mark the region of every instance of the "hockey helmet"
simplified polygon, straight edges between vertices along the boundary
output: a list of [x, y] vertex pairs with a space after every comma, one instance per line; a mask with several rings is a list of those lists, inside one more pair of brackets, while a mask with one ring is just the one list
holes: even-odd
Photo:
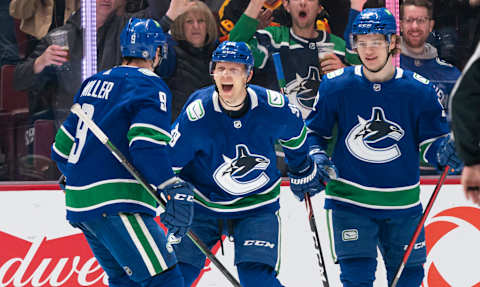
[[240, 42], [224, 41], [213, 51], [210, 69], [211, 74], [214, 67], [213, 63], [220, 62], [230, 62], [242, 64], [246, 65], [247, 75], [254, 66], [254, 59], [252, 53], [246, 43]]
[[157, 47], [161, 46], [161, 58], [165, 58], [166, 54], [166, 38], [161, 27], [158, 22], [152, 19], [140, 19], [132, 17], [128, 22], [121, 33], [120, 38], [121, 53], [123, 57], [131, 57], [149, 59], [154, 60]]
[[353, 23], [352, 31], [352, 35], [371, 34], [381, 34], [386, 36], [389, 41], [390, 35], [396, 34], [397, 28], [395, 18], [389, 10], [385, 8], [368, 8], [363, 10], [356, 18]]

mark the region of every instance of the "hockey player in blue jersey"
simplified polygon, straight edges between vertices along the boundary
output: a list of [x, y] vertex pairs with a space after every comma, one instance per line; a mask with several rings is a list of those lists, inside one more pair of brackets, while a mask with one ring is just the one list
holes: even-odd
[[[337, 70], [326, 75], [320, 86], [313, 111], [306, 120], [309, 131], [308, 138], [311, 156], [321, 169], [337, 167], [337, 175], [327, 184], [325, 206], [329, 220], [335, 255], [341, 270], [340, 280], [345, 287], [373, 286], [377, 264], [377, 246], [381, 252], [385, 263], [389, 286], [400, 263], [404, 252], [422, 215], [422, 208], [419, 197], [419, 159], [433, 164], [441, 168], [447, 165], [455, 169], [462, 166], [455, 153], [453, 143], [448, 135], [448, 127], [445, 115], [432, 84], [425, 78], [415, 73], [395, 67], [392, 63], [392, 58], [398, 51], [395, 18], [386, 8], [364, 9], [355, 20], [353, 26], [354, 44], [363, 65]], [[424, 276], [423, 264], [426, 260], [425, 235], [422, 231], [411, 254], [397, 286], [420, 286]], [[331, 161], [325, 154], [326, 143], [336, 122], [338, 129], [338, 136]]]
[[[309, 157], [306, 142], [306, 129], [299, 110], [280, 93], [257, 86], [247, 84], [253, 75], [253, 55], [245, 43], [225, 41], [213, 52], [210, 71], [216, 84], [194, 92], [185, 105], [182, 112], [172, 126], [172, 165], [182, 178], [195, 186], [195, 215], [191, 228], [209, 247], [213, 246], [224, 233], [235, 240], [235, 261], [241, 285], [245, 287], [282, 286], [277, 277], [280, 260], [280, 235], [279, 202], [281, 177], [276, 167], [274, 144], [278, 140], [284, 150], [289, 167], [292, 192], [303, 201], [304, 192], [317, 193], [323, 189], [316, 166]], [[205, 256], [196, 249], [192, 241], [185, 237], [175, 248], [180, 267], [187, 287], [197, 278], [205, 263]]]
[[[97, 260], [108, 276], [110, 287], [154, 286], [169, 287], [183, 287], [184, 283], [172, 248], [167, 248], [167, 240], [164, 232], [154, 220], [157, 209], [156, 201], [133, 177], [74, 114], [70, 114], [57, 133], [51, 155], [67, 179], [65, 191], [66, 197], [67, 218], [73, 226], [82, 230]], [[74, 99], [74, 103], [80, 104], [83, 110], [108, 136], [112, 142], [143, 175], [167, 199], [166, 210], [160, 218], [174, 238], [185, 235], [193, 217], [193, 200], [182, 200], [182, 198], [193, 198], [193, 186], [174, 176], [167, 148], [170, 138], [170, 116], [171, 95], [167, 86], [153, 71], [163, 58], [166, 40], [161, 28], [157, 22], [151, 19], [143, 20], [132, 18], [122, 31], [120, 41], [123, 58], [122, 65], [96, 74], [85, 81]]]

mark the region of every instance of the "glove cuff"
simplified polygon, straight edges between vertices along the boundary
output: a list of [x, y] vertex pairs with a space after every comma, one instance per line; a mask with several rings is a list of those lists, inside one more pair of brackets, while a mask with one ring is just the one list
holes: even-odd
[[157, 188], [161, 190], [165, 188], [166, 186], [182, 181], [181, 179], [175, 176], [165, 181], [159, 185], [158, 186]]
[[[309, 168], [304, 176], [301, 174], [297, 174], [296, 177], [291, 177], [290, 180], [292, 184], [299, 185], [306, 184], [314, 180], [317, 175], [317, 166], [316, 164], [312, 162]], [[313, 165], [313, 169], [312, 167]]]
[[311, 146], [309, 151], [309, 155], [311, 156], [317, 154], [325, 154], [326, 156], [326, 152], [319, 146]]

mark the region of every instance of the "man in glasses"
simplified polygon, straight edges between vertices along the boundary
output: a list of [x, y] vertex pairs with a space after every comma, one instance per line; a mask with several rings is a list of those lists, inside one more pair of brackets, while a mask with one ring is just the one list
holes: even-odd
[[[325, 204], [335, 247], [334, 254], [340, 265], [341, 273], [340, 278], [344, 287], [362, 287], [373, 286], [377, 264], [377, 246], [381, 251], [387, 272], [387, 277], [390, 285], [402, 258], [405, 248], [409, 243], [422, 215], [421, 209], [418, 160], [430, 162], [441, 169], [447, 165], [457, 169], [461, 164], [455, 154], [454, 145], [449, 137], [447, 120], [432, 84], [421, 75], [393, 66], [392, 59], [398, 52], [397, 45], [399, 37], [396, 33], [395, 17], [385, 8], [363, 9], [352, 25], [353, 45], [363, 65], [344, 68], [327, 74], [320, 85], [313, 110], [306, 120], [311, 155], [320, 170], [332, 169], [334, 164], [338, 170], [337, 177], [331, 179], [326, 188]], [[420, 286], [424, 276], [423, 264], [426, 259], [425, 236], [422, 230], [397, 286], [408, 287]], [[338, 125], [338, 136], [331, 161], [324, 153], [334, 125]]]
[[418, 73], [430, 80], [436, 86], [438, 94], [445, 108], [448, 101], [448, 97], [456, 81], [460, 75], [460, 71], [455, 67], [440, 59], [436, 48], [427, 42], [427, 40], [434, 26], [433, 13], [433, 6], [431, 2], [427, 0], [405, 0], [401, 6], [400, 11], [401, 20], [400, 25], [403, 41], [401, 45], [401, 67]]
[[[212, 54], [211, 71], [215, 84], [197, 91], [191, 95], [173, 126], [171, 148], [172, 166], [182, 179], [190, 179], [195, 188], [195, 215], [191, 228], [210, 248], [225, 234], [234, 239], [235, 247], [235, 261], [241, 285], [245, 287], [282, 286], [277, 277], [280, 260], [280, 232], [279, 203], [281, 177], [276, 165], [275, 143], [278, 139], [287, 159], [292, 192], [302, 201], [306, 191], [312, 195], [324, 189], [318, 169], [308, 154], [308, 148], [305, 140], [307, 131], [298, 108], [288, 102], [287, 98], [280, 93], [257, 86], [248, 84], [253, 74], [254, 59], [250, 50], [244, 42], [225, 41]], [[184, 239], [174, 247], [186, 286], [191, 286], [204, 266], [205, 256], [196, 249], [192, 240]]]

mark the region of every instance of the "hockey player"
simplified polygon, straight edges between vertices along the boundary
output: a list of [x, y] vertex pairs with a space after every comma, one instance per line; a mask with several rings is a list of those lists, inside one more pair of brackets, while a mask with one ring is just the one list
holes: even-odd
[[[186, 103], [183, 110], [172, 126], [171, 152], [174, 170], [184, 179], [195, 186], [195, 215], [191, 229], [211, 248], [224, 233], [234, 238], [235, 246], [235, 260], [241, 285], [245, 287], [282, 286], [276, 277], [280, 260], [279, 203], [281, 176], [276, 168], [274, 143], [278, 140], [283, 147], [288, 161], [292, 191], [302, 201], [305, 192], [316, 193], [322, 190], [316, 166], [310, 159], [305, 141], [307, 131], [298, 108], [289, 104], [287, 98], [277, 92], [253, 85], [247, 85], [253, 74], [253, 55], [245, 43], [225, 41], [213, 52], [210, 71], [216, 84], [194, 92]], [[175, 248], [186, 287], [193, 283], [204, 266], [205, 256], [197, 250], [191, 240], [185, 238]]]
[[[334, 253], [340, 265], [341, 273], [340, 278], [344, 287], [373, 286], [377, 264], [377, 246], [381, 251], [386, 267], [388, 280], [390, 284], [404, 252], [422, 215], [422, 208], [419, 197], [419, 160], [430, 162], [441, 168], [447, 165], [455, 169], [462, 166], [455, 153], [453, 143], [449, 138], [447, 121], [432, 84], [420, 75], [395, 67], [392, 63], [392, 58], [398, 51], [395, 18], [386, 8], [364, 9], [355, 20], [353, 25], [354, 45], [363, 64], [338, 70], [326, 75], [320, 86], [313, 111], [306, 120], [309, 131], [308, 138], [311, 156], [321, 169], [335, 166], [338, 170], [336, 179], [332, 179], [326, 187], [326, 207], [335, 248]], [[423, 264], [426, 259], [425, 237], [423, 230], [417, 241], [397, 286], [420, 286], [424, 276]], [[338, 126], [338, 137], [331, 162], [323, 151], [335, 122]]]
[[[52, 157], [67, 178], [66, 193], [67, 218], [73, 226], [82, 230], [97, 260], [109, 277], [109, 287], [153, 286], [183, 287], [183, 281], [173, 249], [167, 250], [165, 233], [154, 220], [157, 206], [155, 201], [75, 115], [70, 114], [57, 133], [53, 147]], [[174, 176], [166, 148], [170, 139], [170, 92], [165, 83], [152, 71], [161, 61], [166, 40], [161, 28], [155, 20], [132, 18], [122, 31], [120, 41], [123, 58], [122, 65], [96, 74], [85, 81], [74, 99], [74, 103], [79, 103], [84, 111], [109, 137], [117, 147], [136, 167], [151, 184], [157, 186], [157, 190], [167, 198], [166, 210], [161, 216], [162, 221], [174, 237], [181, 237], [186, 233], [193, 216], [193, 200], [180, 200], [193, 196], [192, 186]]]

